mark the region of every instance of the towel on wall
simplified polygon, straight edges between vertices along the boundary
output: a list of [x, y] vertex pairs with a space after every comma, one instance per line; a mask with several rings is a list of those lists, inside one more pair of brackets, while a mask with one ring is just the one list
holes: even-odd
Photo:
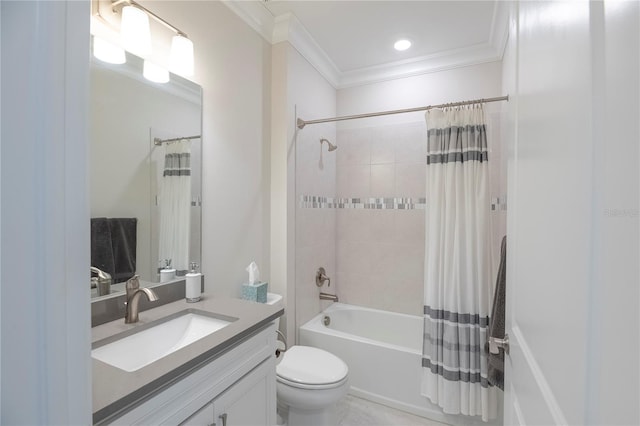
[[[501, 249], [500, 262], [497, 277], [490, 323], [488, 336], [504, 339], [505, 331], [506, 273], [506, 236], [504, 236], [501, 245]], [[501, 347], [498, 354], [493, 354], [489, 352], [488, 357], [489, 364], [488, 369], [488, 380], [489, 384], [504, 390], [504, 362], [505, 356], [504, 351]], [[488, 343], [486, 346], [488, 352]]]
[[109, 274], [113, 277], [115, 273], [115, 267], [112, 244], [111, 232], [108, 219], [105, 217], [100, 217], [98, 218], [91, 218], [91, 265]]

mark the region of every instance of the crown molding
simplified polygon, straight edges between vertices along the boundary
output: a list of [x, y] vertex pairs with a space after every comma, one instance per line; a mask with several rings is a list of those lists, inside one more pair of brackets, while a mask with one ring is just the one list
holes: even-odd
[[288, 13], [277, 17], [276, 16], [272, 39], [274, 44], [285, 41], [287, 41], [320, 73], [334, 88], [338, 88], [340, 84], [340, 71], [334, 63], [297, 18], [292, 14]]
[[492, 20], [490, 38], [490, 44], [499, 55], [501, 60], [503, 56], [508, 42], [509, 26], [510, 2], [496, 1], [494, 8], [494, 12]]
[[461, 67], [502, 60], [508, 37], [508, 8], [503, 1], [495, 1], [489, 42], [455, 50], [451, 50], [412, 59], [343, 72], [341, 72], [298, 19], [291, 13], [275, 17], [264, 7], [262, 2], [235, 0], [224, 0], [224, 4], [267, 41], [273, 45], [287, 40], [334, 88], [339, 89], [407, 77]]
[[253, 1], [231, 0], [223, 0], [222, 3], [230, 9], [234, 13], [268, 42], [273, 45], [274, 18], [270, 11], [263, 6], [262, 2]]
[[493, 46], [485, 44], [448, 51], [422, 57], [344, 72], [341, 75], [339, 89], [403, 78], [467, 66], [497, 61], [501, 60], [501, 55], [496, 52]]

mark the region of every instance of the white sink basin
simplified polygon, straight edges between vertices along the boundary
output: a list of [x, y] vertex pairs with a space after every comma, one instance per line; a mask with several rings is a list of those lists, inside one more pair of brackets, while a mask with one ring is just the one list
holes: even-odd
[[175, 318], [150, 324], [139, 331], [98, 347], [92, 350], [92, 357], [128, 372], [133, 372], [225, 327], [235, 320], [235, 318], [222, 319], [188, 311]]

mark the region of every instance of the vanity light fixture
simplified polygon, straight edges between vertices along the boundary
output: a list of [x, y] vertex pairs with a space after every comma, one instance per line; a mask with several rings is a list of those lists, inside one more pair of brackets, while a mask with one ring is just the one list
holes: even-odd
[[180, 32], [172, 38], [172, 42], [170, 58], [170, 70], [177, 74], [185, 76], [192, 76], [194, 72], [194, 63], [193, 42]]
[[148, 60], [144, 60], [143, 69], [143, 75], [146, 79], [156, 83], [166, 83], [170, 81], [169, 71], [154, 63]]
[[170, 64], [169, 68], [172, 72], [185, 76], [193, 76], [194, 62], [193, 43], [184, 32], [133, 0], [112, 0], [112, 9], [114, 13], [118, 13], [118, 6], [124, 5], [122, 8], [122, 16], [120, 32], [125, 49], [135, 54], [144, 58], [148, 57], [151, 52], [151, 37], [149, 27], [149, 16], [175, 33], [172, 42], [170, 57]]
[[122, 14], [120, 34], [124, 48], [128, 51], [136, 55], [144, 58], [151, 54], [151, 39], [148, 14], [141, 9], [133, 5], [129, 5], [122, 8]]
[[100, 37], [94, 36], [93, 43], [93, 55], [98, 59], [105, 62], [113, 64], [122, 64], [126, 62], [126, 58], [124, 50], [120, 47], [107, 41]]
[[411, 45], [411, 41], [410, 41], [406, 39], [401, 39], [397, 41], [396, 41], [394, 45], [394, 48], [399, 51], [403, 51], [408, 49]]

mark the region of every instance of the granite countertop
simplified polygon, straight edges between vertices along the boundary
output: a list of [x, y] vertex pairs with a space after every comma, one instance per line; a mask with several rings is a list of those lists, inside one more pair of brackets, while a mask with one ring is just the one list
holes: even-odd
[[200, 310], [237, 319], [225, 327], [171, 354], [133, 372], [128, 372], [92, 358], [93, 400], [94, 424], [132, 404], [167, 382], [187, 373], [204, 361], [217, 356], [257, 330], [285, 313], [282, 307], [247, 301], [239, 299], [216, 297], [204, 294], [200, 302], [187, 304], [183, 299], [139, 313], [139, 323], [125, 324], [123, 318], [92, 328], [92, 344], [99, 341], [187, 309]]

